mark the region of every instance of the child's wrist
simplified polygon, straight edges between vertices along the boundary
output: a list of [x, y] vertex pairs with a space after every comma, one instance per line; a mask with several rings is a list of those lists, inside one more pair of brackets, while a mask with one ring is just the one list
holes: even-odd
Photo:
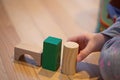
[[104, 34], [100, 33], [97, 34], [101, 36], [98, 37], [105, 39], [103, 40], [106, 41], [110, 39], [111, 37], [108, 36]]

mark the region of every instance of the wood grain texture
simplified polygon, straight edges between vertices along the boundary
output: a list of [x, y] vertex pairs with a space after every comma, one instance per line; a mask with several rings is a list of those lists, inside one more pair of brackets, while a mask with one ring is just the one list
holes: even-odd
[[19, 43], [19, 44], [15, 46], [14, 51], [14, 59], [18, 61], [19, 61], [22, 56], [24, 57], [22, 58], [24, 58], [26, 54], [32, 57], [33, 59], [34, 61], [35, 59], [35, 65], [40, 66], [41, 66], [41, 60], [42, 52], [42, 48], [41, 47], [37, 45], [27, 44], [23, 43]]
[[[56, 72], [52, 72], [45, 70], [40, 67], [29, 65], [29, 63], [20, 62], [14, 62], [14, 48], [18, 43], [22, 42], [28, 44], [32, 44], [36, 45], [41, 46], [43, 45], [43, 41], [46, 37], [51, 36], [57, 37], [63, 39], [63, 43], [68, 39], [66, 38], [76, 35], [85, 31], [90, 32], [94, 32], [96, 25], [98, 12], [99, 4], [99, 0], [87, 0], [87, 4], [85, 0], [0, 0], [0, 80], [72, 80], [80, 79], [87, 80], [91, 80], [97, 78], [99, 78], [99, 74], [98, 63], [97, 63], [99, 56], [98, 52], [94, 54], [85, 59], [85, 63], [79, 65], [77, 74], [71, 76], [67, 76], [63, 74], [61, 74], [60, 69]], [[79, 67], [80, 66], [85, 66], [83, 67]]]
[[63, 55], [62, 64], [62, 68], [61, 72], [64, 74], [69, 75], [74, 75], [76, 73], [77, 59], [76, 61], [77, 57], [79, 48], [79, 45], [77, 43], [73, 42], [67, 42], [64, 44]]

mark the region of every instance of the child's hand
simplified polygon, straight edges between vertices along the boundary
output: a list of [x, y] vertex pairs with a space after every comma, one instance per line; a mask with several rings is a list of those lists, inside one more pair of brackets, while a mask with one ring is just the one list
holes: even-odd
[[105, 42], [109, 39], [103, 35], [99, 33], [91, 33], [93, 34], [89, 33], [85, 33], [87, 34], [82, 34], [78, 36], [73, 37], [68, 39], [68, 41], [72, 41], [78, 43], [79, 45], [79, 53], [77, 57], [77, 61], [81, 61], [85, 58], [92, 52], [96, 51], [100, 51]]

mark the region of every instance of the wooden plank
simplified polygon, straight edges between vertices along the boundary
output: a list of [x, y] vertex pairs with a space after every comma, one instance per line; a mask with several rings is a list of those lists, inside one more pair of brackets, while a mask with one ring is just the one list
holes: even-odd
[[[0, 76], [1, 80], [5, 80], [3, 79], [8, 80], [9, 80], [7, 75], [4, 74], [8, 74], [7, 73], [3, 65], [3, 62], [0, 55], [0, 68], [1, 72], [0, 70]], [[0, 54], [1, 54], [1, 53], [0, 52]]]
[[[79, 14], [79, 10], [78, 12], [76, 11], [80, 9], [80, 10], [89, 9], [85, 12], [89, 12], [89, 10], [90, 9], [86, 7], [81, 3], [83, 5], [80, 5], [81, 7], [78, 7], [81, 1], [78, 3], [76, 2], [79, 0], [75, 1], [71, 0], [50, 0], [52, 1], [46, 0], [1, 0], [0, 4], [4, 3], [4, 8], [6, 9], [3, 9], [3, 6], [0, 10], [0, 45], [3, 45], [1, 46], [0, 47], [0, 55], [2, 63], [0, 63], [2, 65], [4, 65], [0, 67], [0, 69], [4, 69], [0, 71], [0, 73], [1, 73], [5, 71], [6, 72], [6, 76], [2, 77], [3, 80], [9, 78], [7, 79], [14, 80], [61, 80], [66, 80], [75, 79], [73, 80], [80, 79], [84, 79], [89, 80], [99, 75], [94, 76], [91, 78], [90, 78], [88, 73], [86, 72], [80, 72], [79, 74], [75, 74], [78, 76], [73, 75], [73, 76], [68, 78], [68, 76], [61, 74], [60, 70], [54, 73], [55, 72], [50, 72], [43, 69], [29, 64], [25, 64], [24, 62], [20, 62], [21, 64], [14, 62], [13, 58], [14, 52], [13, 53], [14, 46], [20, 42], [22, 42], [30, 44], [30, 43], [41, 46], [43, 45], [43, 41], [47, 36], [52, 35], [63, 39], [63, 42], [66, 41], [67, 37], [69, 37], [78, 34], [84, 31], [80, 28], [82, 28], [76, 21], [80, 22], [81, 21], [77, 21], [81, 19], [80, 17], [76, 15]], [[94, 62], [98, 58], [94, 58], [94, 60], [93, 61], [93, 56], [92, 56], [88, 58], [87, 62], [90, 62], [96, 63]], [[89, 18], [83, 19], [82, 17], [83, 22], [87, 22], [85, 20]], [[96, 72], [91, 70], [90, 72], [94, 74]], [[89, 32], [89, 28], [88, 25], [86, 29], [88, 29]], [[88, 70], [92, 69], [88, 67], [87, 67]], [[78, 5], [75, 6], [75, 4], [78, 4]], [[79, 19], [76, 19], [77, 16]], [[97, 5], [98, 4], [94, 3], [92, 4], [96, 4]], [[85, 16], [84, 14], [83, 17]], [[99, 55], [94, 55], [97, 56]], [[65, 5], [66, 3], [66, 7]]]
[[[7, 11], [9, 14], [11, 20], [15, 26], [15, 28], [22, 42], [33, 43], [37, 43], [38, 41], [37, 42], [33, 40], [36, 39], [36, 34], [34, 34], [32, 33], [34, 32], [36, 33], [36, 29], [35, 31], [34, 28], [31, 26], [28, 25], [32, 25], [33, 21], [32, 23], [31, 19], [24, 10], [26, 8], [22, 7], [22, 3], [16, 2], [18, 1], [12, 1], [14, 2], [10, 1], [5, 1], [7, 2], [4, 2], [5, 7]], [[20, 79], [24, 80], [39, 79], [41, 78], [41, 75], [37, 75], [39, 74], [35, 73], [39, 71], [34, 71], [33, 67], [32, 69], [28, 67], [27, 67], [24, 65], [15, 64], [15, 69], [17, 73], [16, 75], [20, 74], [21, 75]], [[28, 36], [32, 34], [33, 35], [35, 35], [34, 39], [30, 40], [27, 40], [31, 38]], [[27, 28], [23, 28], [27, 26], [26, 25], [33, 29], [29, 30], [31, 31], [27, 31], [28, 27]], [[26, 24], [22, 21], [23, 18], [24, 21], [24, 19], [26, 20]], [[59, 75], [60, 73], [55, 74], [58, 76], [58, 80], [59, 79]], [[19, 14], [15, 12], [18, 11], [19, 13]], [[40, 40], [39, 43], [41, 40], [37, 38], [37, 40]], [[52, 77], [54, 79], [55, 77], [56, 76]], [[33, 76], [37, 76], [36, 78]], [[28, 23], [30, 22], [30, 24], [27, 24]], [[20, 15], [19, 16], [19, 17], [16, 16]], [[27, 75], [29, 74], [30, 76]], [[21, 14], [22, 12], [22, 16]], [[30, 32], [31, 34], [29, 34]], [[12, 7], [9, 7], [10, 6]], [[23, 27], [20, 27], [21, 26]], [[24, 32], [25, 31], [27, 32]], [[23, 35], [24, 34], [26, 35]]]
[[[97, 24], [98, 15], [97, 17], [99, 10], [99, 6], [100, 0], [87, 0], [89, 1], [81, 0], [57, 0], [61, 5], [68, 13], [72, 18], [77, 25], [79, 26], [81, 30], [85, 30], [81, 32], [87, 32], [85, 31], [90, 32], [94, 32]], [[88, 28], [92, 28], [91, 29], [87, 29], [88, 25], [90, 27]]]
[[39, 74], [39, 79], [42, 80], [69, 80], [68, 76], [67, 76], [63, 74], [62, 75], [59, 68], [57, 71], [58, 72], [55, 72], [41, 68], [38, 68], [40, 69], [35, 71]]
[[[42, 33], [38, 31], [38, 29], [34, 26], [36, 26], [33, 21], [29, 14], [26, 10], [23, 4], [23, 3], [18, 0], [10, 0], [12, 1], [8, 0], [3, 0], [3, 3], [6, 10], [15, 28], [17, 33], [18, 33], [19, 36], [21, 40], [21, 42], [26, 43], [38, 44], [38, 45], [42, 46], [43, 37]], [[40, 34], [42, 35], [39, 35]]]
[[[12, 53], [11, 50], [13, 48], [9, 48], [13, 46], [9, 46], [12, 44], [12, 45], [19, 41], [19, 39], [16, 39], [17, 35], [14, 29], [13, 27], [12, 29], [12, 25], [5, 11], [1, 1], [0, 2], [0, 46], [1, 44], [0, 49], [0, 54], [1, 60], [3, 64], [1, 66], [3, 65], [5, 70], [1, 70], [1, 71], [5, 71], [7, 73], [3, 75], [9, 77], [7, 78], [13, 80], [17, 79], [17, 76], [15, 74], [15, 69], [14, 71], [13, 66], [12, 61], [11, 61], [13, 56], [12, 55], [13, 51]], [[11, 36], [13, 37], [15, 38], [11, 38]], [[14, 39], [15, 41], [13, 44]], [[12, 71], [12, 75], [11, 73]]]
[[53, 16], [51, 16], [49, 12], [43, 4], [41, 0], [33, 0], [35, 1], [31, 0], [22, 0], [22, 2], [23, 2], [27, 12], [29, 13], [27, 14], [30, 14], [32, 18], [34, 23], [35, 23], [38, 30], [44, 35], [44, 39], [48, 37], [48, 36], [52, 36], [60, 38], [64, 40], [65, 38], [66, 40], [66, 34], [65, 36], [64, 32], [58, 24], [57, 25], [53, 18]]
[[68, 37], [75, 35], [81, 34], [79, 33], [84, 31], [82, 30], [81, 30], [79, 26], [73, 21], [73, 17], [72, 19], [71, 17], [67, 11], [63, 8], [57, 0], [50, 0], [52, 1], [46, 0], [42, 0], [43, 3], [49, 11], [53, 17], [53, 18], [58, 25], [60, 25], [60, 26], [67, 36]]
[[[11, 80], [17, 80], [15, 79], [20, 80], [32, 80], [35, 78], [33, 77], [37, 75], [36, 74], [34, 70], [34, 68], [30, 68], [30, 66], [27, 66], [27, 69], [26, 66], [27, 65], [14, 64], [13, 49], [17, 42], [18, 43], [20, 41], [19, 38], [19, 36], [15, 34], [17, 34], [12, 24], [11, 23], [10, 19], [8, 17], [5, 12], [6, 11], [1, 10], [0, 19], [1, 24], [0, 25], [0, 45], [3, 45], [1, 46], [0, 47], [1, 50], [0, 55], [2, 60], [4, 64], [3, 63], [4, 68], [5, 66], [6, 74], [3, 75], [8, 75], [8, 78]], [[38, 80], [38, 77], [34, 77], [37, 78]]]

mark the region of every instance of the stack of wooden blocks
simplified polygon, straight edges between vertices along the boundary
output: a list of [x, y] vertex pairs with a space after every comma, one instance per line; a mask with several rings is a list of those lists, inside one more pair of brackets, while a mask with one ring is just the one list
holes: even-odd
[[[34, 46], [33, 45], [29, 45], [21, 43], [15, 47], [15, 55], [14, 53], [15, 60], [19, 60], [19, 58], [25, 54], [27, 54], [33, 57], [36, 62], [37, 67], [38, 66], [42, 66], [42, 68], [53, 71], [57, 71], [57, 70], [60, 66], [61, 53], [62, 39], [49, 36], [49, 37], [44, 40], [43, 45], [43, 51], [41, 51], [40, 47]], [[62, 64], [62, 68], [61, 72], [68, 75], [75, 74], [76, 72], [76, 59], [78, 52], [79, 45], [77, 43], [73, 42], [66, 42], [64, 45], [63, 53]]]

